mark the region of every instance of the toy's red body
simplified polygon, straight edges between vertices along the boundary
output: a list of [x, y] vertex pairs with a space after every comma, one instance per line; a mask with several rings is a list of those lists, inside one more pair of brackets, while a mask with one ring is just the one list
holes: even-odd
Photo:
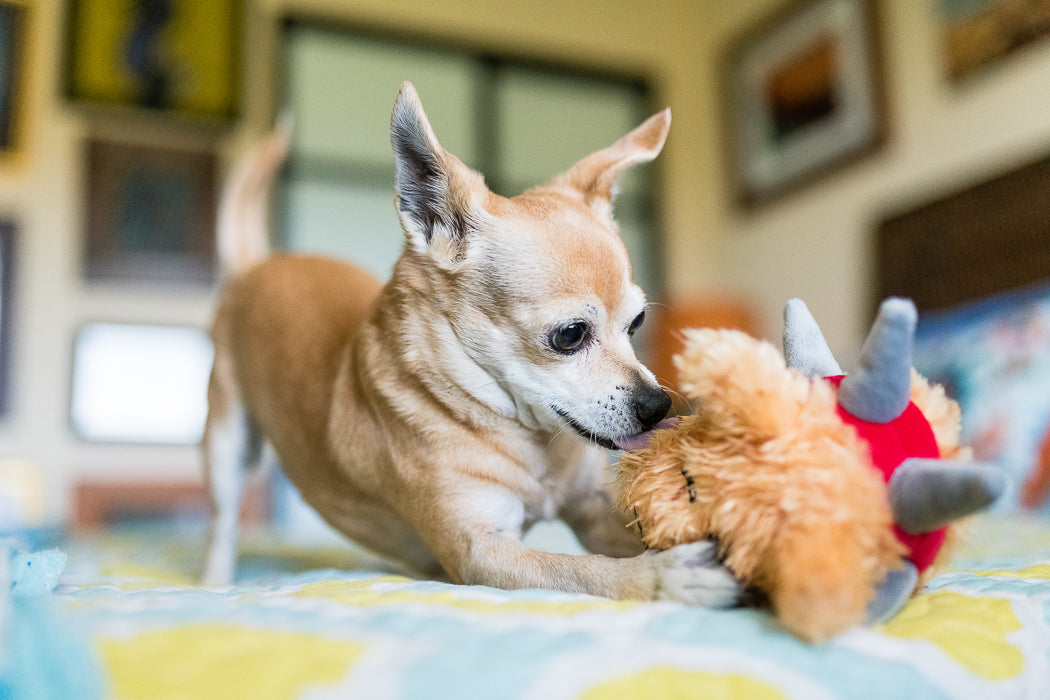
[[[888, 423], [874, 423], [857, 418], [838, 405], [838, 413], [844, 422], [853, 427], [861, 438], [869, 445], [873, 466], [880, 472], [887, 483], [904, 460], [911, 457], [937, 459], [941, 457], [930, 423], [914, 403], [910, 402], [901, 416]], [[909, 558], [921, 573], [932, 564], [945, 539], [947, 527], [918, 535], [907, 533], [894, 524], [895, 535], [909, 550]], [[825, 378], [837, 388], [841, 382], [843, 375]]]

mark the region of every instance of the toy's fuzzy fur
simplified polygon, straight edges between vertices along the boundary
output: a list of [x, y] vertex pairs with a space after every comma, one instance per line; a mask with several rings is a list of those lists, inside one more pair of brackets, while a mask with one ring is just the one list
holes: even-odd
[[[910, 400], [916, 405], [930, 423], [937, 444], [941, 459], [968, 461], [972, 458], [972, 451], [960, 443], [961, 421], [961, 408], [957, 402], [948, 397], [943, 386], [938, 384], [932, 385], [913, 369]], [[932, 566], [920, 573], [917, 588], [922, 586], [948, 563], [961, 534], [967, 528], [967, 520], [963, 519], [954, 522], [947, 526], [945, 540]]]
[[[680, 387], [699, 412], [682, 418], [676, 428], [657, 432], [647, 448], [622, 456], [619, 474], [621, 505], [634, 514], [645, 544], [655, 551], [701, 539], [716, 539], [728, 567], [744, 582], [765, 593], [781, 623], [800, 637], [814, 641], [826, 639], [862, 621], [876, 585], [890, 570], [898, 567], [905, 550], [893, 534], [886, 485], [867, 458], [867, 445], [837, 416], [835, 391], [828, 382], [810, 379], [788, 367], [776, 347], [737, 331], [698, 329], [685, 331], [685, 350], [674, 359], [680, 373]], [[943, 392], [913, 373], [912, 399], [931, 421], [943, 457], [958, 455], [959, 408]]]

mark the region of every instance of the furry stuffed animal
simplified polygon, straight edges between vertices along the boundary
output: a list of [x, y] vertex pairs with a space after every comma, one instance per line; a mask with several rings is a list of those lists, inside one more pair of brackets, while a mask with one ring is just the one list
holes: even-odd
[[704, 329], [685, 331], [685, 350], [674, 359], [680, 374], [680, 388], [698, 409], [698, 414], [681, 418], [675, 428], [654, 433], [648, 447], [623, 455], [619, 469], [620, 502], [633, 514], [646, 546], [657, 550], [700, 539], [716, 539], [726, 564], [740, 580], [765, 594], [779, 620], [802, 640], [821, 641], [865, 620], [880, 620], [894, 613], [947, 555], [951, 522], [990, 506], [1005, 488], [1005, 475], [993, 467], [962, 462], [967, 456], [958, 443], [960, 411], [939, 386], [931, 386], [910, 367], [916, 314], [910, 301], [889, 298], [882, 305], [854, 371], [844, 377], [805, 304], [793, 299], [785, 310], [784, 356], [771, 345], [737, 331]]

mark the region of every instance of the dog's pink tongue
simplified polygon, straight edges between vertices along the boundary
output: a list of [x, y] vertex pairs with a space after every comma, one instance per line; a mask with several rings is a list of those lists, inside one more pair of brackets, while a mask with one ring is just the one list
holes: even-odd
[[642, 449], [648, 446], [652, 438], [654, 432], [658, 430], [674, 428], [678, 422], [678, 417], [671, 417], [661, 421], [653, 428], [633, 436], [618, 438], [613, 441], [620, 450], [627, 451]]

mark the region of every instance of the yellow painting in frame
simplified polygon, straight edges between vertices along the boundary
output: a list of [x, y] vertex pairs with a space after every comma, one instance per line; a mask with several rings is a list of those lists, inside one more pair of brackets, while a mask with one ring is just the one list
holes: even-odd
[[238, 112], [242, 0], [68, 0], [66, 87], [69, 98], [88, 102], [133, 107], [222, 120], [231, 119]]
[[25, 83], [25, 47], [27, 22], [26, 9], [22, 1], [0, 0], [0, 158], [5, 160], [21, 145], [24, 117], [21, 113], [24, 101], [22, 95]]

